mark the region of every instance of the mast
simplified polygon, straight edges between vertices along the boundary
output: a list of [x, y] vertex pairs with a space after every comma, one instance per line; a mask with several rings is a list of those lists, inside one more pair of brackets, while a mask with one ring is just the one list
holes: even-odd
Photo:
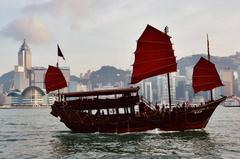
[[[168, 72], [167, 74], [168, 88], [169, 104], [169, 107], [171, 111], [171, 96], [170, 83], [170, 76]], [[169, 32], [167, 25], [164, 30], [164, 32], [167, 36], [168, 30]]]
[[[210, 60], [210, 53], [209, 44], [208, 33], [207, 35], [207, 46], [208, 58], [209, 62]], [[213, 92], [214, 91], [210, 90], [210, 100], [213, 101]]]

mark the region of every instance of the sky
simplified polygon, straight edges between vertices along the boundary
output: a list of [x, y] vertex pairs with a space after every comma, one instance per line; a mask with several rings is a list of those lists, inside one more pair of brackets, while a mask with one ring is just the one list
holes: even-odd
[[0, 75], [12, 70], [17, 63], [17, 54], [24, 38], [32, 51], [32, 66], [42, 66], [55, 65], [57, 60], [57, 45], [58, 43], [66, 60], [59, 59], [60, 66], [69, 66], [71, 70], [71, 74], [78, 75], [85, 72], [89, 69], [94, 71], [105, 65], [109, 65], [124, 69], [131, 69], [131, 65], [134, 61], [134, 53], [136, 46], [136, 41], [144, 30], [148, 23], [158, 29], [163, 31], [165, 26], [169, 26], [169, 33], [177, 59], [194, 54], [202, 53], [206, 53], [206, 33], [209, 35], [211, 55], [220, 56], [229, 56], [240, 50], [240, 0], [232, 0], [163, 0], [12, 0], [6, 1], [0, 0], [0, 56]]

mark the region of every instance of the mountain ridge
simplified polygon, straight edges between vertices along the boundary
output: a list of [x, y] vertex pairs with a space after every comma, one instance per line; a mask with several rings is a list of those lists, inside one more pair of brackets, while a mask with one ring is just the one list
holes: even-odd
[[[95, 71], [92, 71], [87, 80], [73, 75], [70, 76], [70, 81], [74, 81], [84, 83], [82, 84], [87, 84], [88, 82], [92, 82], [91, 83], [94, 88], [97, 87], [100, 83], [105, 86], [110, 85], [117, 85], [115, 84], [121, 81], [124, 81], [124, 86], [126, 86], [130, 81], [130, 75], [131, 71], [129, 70], [125, 70], [117, 68], [113, 66], [110, 66], [107, 65], [103, 66], [99, 69]], [[228, 69], [237, 70], [240, 66], [240, 52], [237, 52], [236, 54], [228, 56], [223, 57], [215, 56], [211, 56], [211, 61], [215, 64], [218, 69]], [[200, 58], [201, 57], [207, 58], [207, 54], [197, 54], [195, 55], [187, 56], [177, 60], [178, 66], [179, 72], [180, 70], [180, 75], [185, 75], [185, 69], [186, 67], [195, 65]], [[9, 71], [1, 76], [0, 79], [0, 86], [1, 84], [4, 86], [3, 89], [4, 92], [8, 91], [11, 87], [13, 82], [14, 73], [13, 71]]]

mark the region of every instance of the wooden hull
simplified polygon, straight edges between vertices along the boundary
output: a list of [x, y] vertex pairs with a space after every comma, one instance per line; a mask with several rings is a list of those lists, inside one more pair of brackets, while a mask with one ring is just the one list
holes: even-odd
[[207, 104], [197, 107], [193, 107], [186, 109], [175, 109], [174, 111], [164, 112], [154, 111], [137, 114], [100, 115], [92, 115], [87, 113], [81, 112], [78, 110], [74, 109], [70, 106], [64, 106], [59, 103], [52, 104], [52, 110], [51, 114], [57, 117], [60, 117], [61, 122], [62, 122], [70, 129], [74, 132], [87, 133], [101, 132], [106, 133], [118, 133], [135, 132], [139, 132], [156, 129], [157, 128], [164, 131], [182, 131], [192, 129], [201, 129], [205, 128], [211, 116], [218, 105], [226, 99], [225, 97], [221, 98], [221, 99], [207, 103]]

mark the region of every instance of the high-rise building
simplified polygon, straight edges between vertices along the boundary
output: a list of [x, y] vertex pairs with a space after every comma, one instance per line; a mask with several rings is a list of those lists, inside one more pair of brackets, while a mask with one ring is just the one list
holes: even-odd
[[31, 78], [32, 82], [31, 80], [32, 85], [38, 87], [42, 89], [42, 90], [45, 89], [44, 83], [44, 79], [47, 69], [43, 67], [33, 67], [32, 70], [32, 76]]
[[144, 86], [144, 95], [145, 97], [148, 101], [153, 102], [153, 96], [152, 89], [152, 85], [151, 81], [145, 81]]
[[223, 83], [224, 84], [223, 91], [222, 93], [227, 96], [232, 96], [233, 94], [233, 80], [234, 82], [233, 70], [227, 69], [225, 70], [221, 70], [221, 71], [220, 75]]
[[[157, 77], [157, 87], [158, 91], [157, 89], [158, 102], [160, 102], [162, 104], [168, 104], [169, 106], [169, 98], [168, 87], [168, 83], [167, 76], [166, 75], [162, 75]], [[170, 87], [171, 99], [171, 103], [174, 104], [175, 104], [176, 100], [176, 84], [175, 73], [171, 73], [170, 76]]]
[[186, 65], [185, 70], [186, 84], [191, 84], [192, 82], [193, 66], [192, 65], [191, 66], [187, 66]]
[[31, 52], [29, 46], [27, 44], [25, 38], [24, 41], [19, 50], [18, 55], [18, 64], [19, 66], [23, 66], [26, 70], [31, 70], [32, 64]]
[[185, 95], [186, 89], [186, 80], [185, 76], [179, 76], [179, 75], [175, 77], [176, 81], [176, 99], [179, 101], [186, 101], [186, 93]]
[[24, 41], [19, 50], [18, 55], [18, 65], [15, 65], [14, 70], [14, 88], [20, 90], [22, 90], [31, 85], [31, 69], [32, 65], [31, 52], [29, 47], [26, 43], [25, 38]]
[[[41, 88], [43, 90], [45, 90], [44, 80], [46, 72], [47, 72], [47, 69], [43, 67], [33, 67], [31, 73], [32, 71], [31, 78], [31, 85], [34, 86]], [[70, 68], [68, 67], [60, 67], [61, 70], [66, 80], [68, 86], [70, 86]], [[61, 89], [61, 92], [67, 92], [69, 91], [69, 87], [68, 87]]]

